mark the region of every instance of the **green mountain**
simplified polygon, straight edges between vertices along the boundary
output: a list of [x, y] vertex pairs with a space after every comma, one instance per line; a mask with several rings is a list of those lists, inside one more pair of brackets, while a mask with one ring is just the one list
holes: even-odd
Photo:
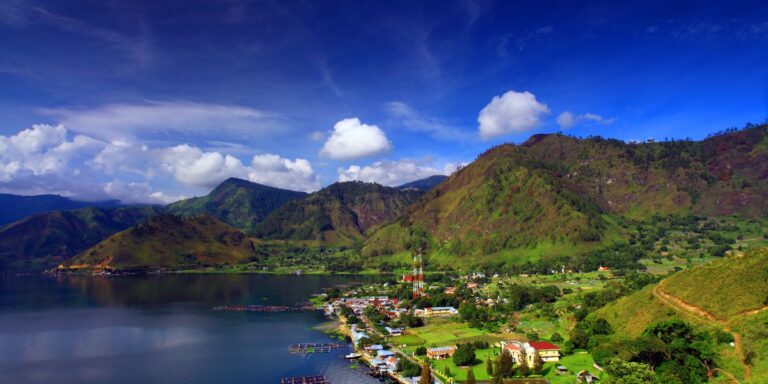
[[275, 240], [308, 240], [317, 244], [330, 245], [350, 245], [363, 239], [366, 233], [398, 217], [406, 207], [415, 201], [423, 193], [413, 190], [400, 190], [372, 183], [354, 182], [341, 182], [333, 184], [302, 199], [290, 201], [276, 210], [263, 221], [254, 227], [253, 233], [257, 238]]
[[756, 249], [739, 256], [726, 258], [678, 272], [656, 284], [611, 303], [590, 315], [591, 319], [601, 318], [606, 320], [616, 332], [607, 343], [612, 343], [640, 336], [648, 326], [663, 320], [678, 318], [690, 323], [702, 330], [712, 330], [721, 329], [733, 335], [735, 344], [734, 348], [727, 346], [720, 354], [717, 365], [739, 378], [740, 382], [764, 383], [768, 376], [768, 299], [768, 249]]
[[435, 262], [453, 263], [455, 257], [472, 256], [472, 262], [499, 261], [522, 262], [540, 257], [574, 254], [621, 238], [619, 224], [625, 219], [649, 219], [656, 215], [677, 214], [764, 216], [768, 213], [768, 125], [715, 136], [699, 142], [681, 141], [632, 144], [598, 137], [579, 139], [557, 134], [534, 136], [521, 145], [504, 144], [488, 150], [471, 163], [428, 192], [396, 222], [377, 231], [367, 240], [363, 253], [369, 256], [402, 252], [419, 244], [428, 244]]
[[211, 265], [233, 264], [257, 257], [253, 242], [238, 230], [212, 217], [203, 215], [183, 217], [166, 214], [154, 216], [145, 222], [122, 232], [117, 233], [83, 252], [63, 264], [60, 269], [76, 270], [81, 269], [103, 269], [114, 270], [141, 269], [151, 267], [196, 268]]
[[0, 228], [0, 270], [5, 268], [17, 270], [37, 270], [48, 269], [86, 249], [111, 235], [144, 221], [159, 212], [159, 207], [126, 207], [106, 209], [89, 207], [70, 211], [56, 211], [34, 215]]
[[106, 208], [117, 207], [120, 203], [115, 200], [111, 200], [95, 202], [76, 201], [59, 195], [46, 195], [24, 196], [8, 194], [0, 194], [0, 226], [17, 221], [24, 218], [35, 214], [59, 210], [69, 210], [87, 207], [91, 206], [95, 207]]
[[179, 201], [170, 205], [166, 209], [168, 213], [185, 216], [205, 214], [213, 216], [228, 224], [243, 230], [249, 231], [273, 211], [289, 201], [305, 197], [306, 193], [287, 190], [267, 186], [235, 178], [231, 178], [224, 181], [206, 196], [198, 197]]

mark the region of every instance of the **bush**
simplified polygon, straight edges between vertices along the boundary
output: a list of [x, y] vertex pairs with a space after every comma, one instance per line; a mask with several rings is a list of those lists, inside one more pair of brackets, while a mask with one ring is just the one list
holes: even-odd
[[427, 350], [426, 347], [422, 346], [416, 348], [414, 353], [415, 353], [416, 356], [422, 356], [426, 355]]
[[556, 332], [551, 335], [550, 340], [553, 342], [559, 342], [563, 341], [563, 337], [558, 333]]

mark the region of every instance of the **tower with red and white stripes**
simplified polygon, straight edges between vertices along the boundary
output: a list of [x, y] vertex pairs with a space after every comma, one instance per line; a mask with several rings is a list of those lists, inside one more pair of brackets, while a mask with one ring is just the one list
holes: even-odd
[[423, 270], [424, 264], [421, 249], [420, 247], [418, 250], [413, 253], [413, 262], [412, 289], [413, 299], [417, 298], [424, 295], [424, 274]]

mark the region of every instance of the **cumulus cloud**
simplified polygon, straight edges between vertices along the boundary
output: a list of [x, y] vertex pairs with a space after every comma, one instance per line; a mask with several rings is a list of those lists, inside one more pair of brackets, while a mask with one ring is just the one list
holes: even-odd
[[205, 152], [194, 146], [184, 144], [160, 150], [160, 157], [162, 167], [174, 176], [176, 180], [187, 185], [211, 188], [230, 177], [244, 178], [248, 172], [240, 160], [232, 156], [216, 152]]
[[397, 123], [412, 131], [426, 133], [432, 137], [439, 140], [460, 140], [470, 138], [470, 134], [458, 128], [449, 125], [434, 118], [423, 115], [405, 103], [398, 101], [393, 101], [385, 104], [386, 111]]
[[502, 95], [494, 97], [489, 104], [484, 107], [479, 114], [478, 119], [480, 137], [487, 139], [508, 134], [527, 132], [541, 125], [541, 116], [550, 113], [548, 106], [538, 101], [532, 93], [526, 91], [524, 92], [509, 91]]
[[189, 136], [201, 136], [214, 130], [219, 136], [243, 137], [263, 134], [287, 129], [279, 115], [242, 106], [183, 102], [159, 102], [149, 101], [137, 104], [114, 104], [92, 109], [40, 109], [41, 114], [55, 118], [62, 124], [78, 132], [104, 140], [131, 139], [142, 136], [159, 137], [170, 134]]
[[392, 148], [392, 144], [387, 138], [384, 132], [377, 125], [368, 125], [363, 123], [357, 118], [348, 118], [340, 121], [335, 124], [332, 132], [320, 152], [320, 155], [329, 157], [333, 159], [342, 160], [364, 157], [387, 152]]
[[51, 126], [53, 125], [39, 124], [11, 136], [0, 136], [0, 179], [7, 181], [19, 175], [41, 175], [50, 173], [65, 174], [79, 171], [69, 166], [72, 159], [82, 157], [95, 152], [103, 143], [85, 136], [75, 136], [71, 141], [67, 139], [67, 130], [61, 125]]
[[356, 181], [375, 182], [383, 185], [392, 186], [397, 186], [412, 181], [439, 174], [450, 174], [455, 170], [455, 166], [446, 164], [442, 171], [433, 166], [431, 159], [428, 158], [424, 159], [403, 159], [395, 161], [386, 160], [378, 161], [366, 166], [352, 165], [345, 169], [340, 167], [337, 171], [339, 176], [339, 181]]
[[287, 159], [273, 154], [262, 154], [253, 157], [248, 174], [248, 178], [250, 181], [282, 188], [311, 192], [320, 188], [320, 181], [318, 176], [316, 176], [310, 162], [305, 159], [298, 158], [294, 160]]
[[612, 124], [615, 120], [612, 118], [606, 118], [600, 115], [592, 113], [588, 113], [577, 115], [569, 111], [565, 111], [559, 115], [556, 119], [557, 124], [562, 128], [565, 129], [571, 128], [583, 122], [592, 122], [600, 124]]

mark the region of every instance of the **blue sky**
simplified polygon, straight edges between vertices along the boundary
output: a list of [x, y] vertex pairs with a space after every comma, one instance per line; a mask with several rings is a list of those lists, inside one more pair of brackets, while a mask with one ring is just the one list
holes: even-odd
[[409, 1], [114, 1], [97, 0], [65, 1], [4, 0], [0, 5], [0, 191], [21, 194], [59, 193], [82, 199], [116, 198], [133, 202], [162, 202], [203, 194], [226, 177], [235, 176], [274, 186], [311, 191], [336, 181], [357, 179], [395, 185], [435, 173], [448, 173], [489, 147], [504, 142], [521, 142], [534, 133], [563, 131], [580, 137], [595, 134], [623, 139], [704, 138], [708, 133], [768, 118], [768, 3], [757, 1], [528, 2], [494, 1], [417, 2]]

